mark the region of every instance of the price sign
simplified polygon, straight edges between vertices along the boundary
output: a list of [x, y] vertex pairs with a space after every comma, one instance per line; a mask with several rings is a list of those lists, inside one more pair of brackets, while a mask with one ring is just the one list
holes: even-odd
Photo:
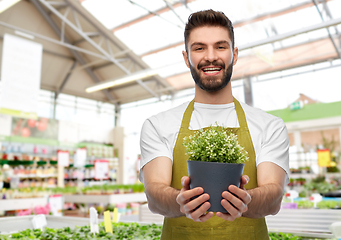
[[62, 166], [65, 167], [69, 166], [69, 153], [68, 151], [64, 151], [58, 150], [57, 154], [58, 166]]
[[95, 179], [108, 179], [109, 177], [109, 164], [108, 160], [95, 160], [94, 164], [95, 168]]
[[78, 167], [82, 167], [86, 164], [87, 154], [87, 149], [85, 148], [77, 148], [74, 160], [74, 166]]
[[53, 216], [62, 216], [63, 202], [63, 200], [62, 195], [52, 195], [49, 197], [50, 211], [51, 211]]
[[32, 220], [31, 219], [33, 226], [34, 229], [39, 229], [43, 230], [44, 227], [48, 225], [47, 224], [46, 218], [44, 214], [41, 214], [34, 216]]
[[318, 165], [321, 167], [330, 167], [331, 163], [331, 157], [330, 150], [328, 149], [320, 149], [322, 150], [317, 150], [318, 160]]
[[294, 190], [291, 190], [289, 191], [284, 195], [289, 198], [290, 198], [292, 203], [294, 203], [294, 199], [298, 197], [299, 196], [298, 192]]

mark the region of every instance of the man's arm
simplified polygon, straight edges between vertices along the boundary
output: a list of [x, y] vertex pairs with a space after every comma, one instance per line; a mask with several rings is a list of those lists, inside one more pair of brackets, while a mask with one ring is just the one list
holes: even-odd
[[[223, 197], [222, 204], [227, 211], [232, 214], [217, 213], [217, 216], [229, 221], [233, 221], [236, 217], [242, 216], [252, 218], [260, 218], [269, 215], [276, 215], [280, 209], [282, 199], [284, 190], [284, 186], [286, 174], [284, 170], [276, 164], [269, 162], [262, 162], [257, 168], [257, 175], [258, 187], [253, 189], [245, 190], [242, 185], [241, 188], [232, 185], [228, 188], [230, 192], [224, 191], [222, 195]], [[248, 194], [251, 198], [251, 202], [245, 204], [245, 200], [243, 201]], [[247, 206], [245, 210], [245, 205]]]
[[280, 209], [284, 190], [286, 174], [284, 170], [279, 166], [274, 163], [270, 162], [263, 162], [258, 165], [257, 170], [257, 175], [258, 187], [253, 189], [248, 190], [248, 192], [251, 196], [252, 199], [250, 204], [248, 206], [248, 211], [243, 214], [243, 216], [253, 218], [259, 218], [264, 217], [268, 215], [273, 215], [277, 214]]
[[[170, 186], [172, 177], [172, 161], [166, 157], [157, 157], [146, 164], [143, 168], [145, 191], [147, 197], [149, 209], [154, 213], [160, 214], [166, 217], [176, 217], [185, 216], [196, 221], [205, 221], [214, 215], [212, 213], [204, 215], [210, 206], [209, 203], [201, 204], [207, 201], [209, 197], [208, 194], [202, 194], [203, 192], [202, 188], [189, 189], [189, 177], [182, 178], [184, 187], [180, 190], [174, 188]], [[191, 198], [201, 193], [201, 196], [191, 201]], [[195, 208], [202, 204], [202, 206], [197, 209]]]
[[165, 157], [158, 157], [147, 163], [143, 168], [143, 172], [145, 191], [147, 197], [149, 209], [154, 213], [157, 213], [167, 217], [178, 217], [184, 214], [180, 213], [180, 208], [176, 201], [176, 197], [180, 192], [180, 190], [175, 189], [170, 186], [171, 182], [172, 172], [172, 162], [169, 158]]

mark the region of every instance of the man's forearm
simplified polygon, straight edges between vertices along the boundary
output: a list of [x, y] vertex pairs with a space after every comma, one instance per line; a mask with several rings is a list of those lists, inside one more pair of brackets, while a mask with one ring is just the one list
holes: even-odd
[[264, 217], [268, 215], [273, 215], [277, 214], [280, 209], [282, 199], [283, 195], [283, 191], [282, 187], [278, 184], [267, 184], [253, 189], [247, 190], [250, 195], [252, 199], [248, 206], [248, 211], [242, 214], [244, 217], [255, 218], [259, 218]]
[[154, 213], [157, 213], [162, 215], [166, 217], [177, 217], [184, 216], [184, 214], [180, 212], [180, 207], [178, 203], [176, 202], [176, 198], [180, 191], [164, 184], [160, 183], [148, 183], [148, 185], [145, 190], [148, 202], [149, 209]]

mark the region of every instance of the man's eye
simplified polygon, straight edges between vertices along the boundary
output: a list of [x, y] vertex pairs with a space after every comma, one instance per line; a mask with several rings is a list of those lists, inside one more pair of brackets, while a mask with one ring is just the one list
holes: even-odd
[[198, 47], [200, 48], [195, 48], [196, 51], [202, 50], [204, 48]]

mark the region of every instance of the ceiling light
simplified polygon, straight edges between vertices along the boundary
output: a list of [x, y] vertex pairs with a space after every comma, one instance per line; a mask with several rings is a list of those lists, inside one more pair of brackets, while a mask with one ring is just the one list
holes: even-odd
[[131, 82], [141, 79], [143, 79], [157, 74], [160, 69], [146, 69], [148, 70], [144, 70], [130, 74], [120, 78], [108, 80], [94, 85], [90, 87], [86, 88], [86, 92], [90, 93], [108, 88], [114, 87], [125, 84]]

